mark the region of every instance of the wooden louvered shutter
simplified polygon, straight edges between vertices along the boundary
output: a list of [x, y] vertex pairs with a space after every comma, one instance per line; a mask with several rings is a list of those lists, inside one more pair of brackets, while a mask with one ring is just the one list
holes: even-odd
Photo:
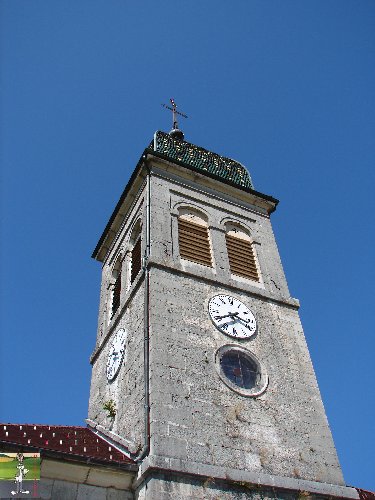
[[226, 234], [226, 242], [231, 274], [244, 277], [252, 280], [259, 281], [258, 273], [255, 261], [255, 257], [251, 242], [243, 239]]
[[203, 265], [211, 267], [212, 266], [211, 255], [208, 231], [207, 227], [182, 219], [178, 219], [178, 227], [179, 245], [180, 257], [187, 260], [199, 263]]
[[132, 251], [131, 260], [131, 282], [133, 282], [136, 277], [141, 269], [142, 265], [141, 250], [141, 238], [139, 237], [134, 246]]
[[121, 288], [121, 267], [118, 272], [118, 276], [115, 282], [113, 291], [112, 304], [112, 315], [114, 315], [118, 308], [120, 304]]

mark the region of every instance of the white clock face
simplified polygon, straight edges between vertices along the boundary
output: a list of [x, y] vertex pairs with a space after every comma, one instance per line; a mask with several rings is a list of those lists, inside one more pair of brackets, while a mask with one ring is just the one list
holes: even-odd
[[125, 351], [126, 330], [120, 328], [116, 333], [110, 346], [110, 350], [108, 356], [106, 367], [106, 374], [108, 381], [112, 381], [117, 375], [124, 357]]
[[232, 337], [243, 339], [249, 338], [255, 334], [257, 326], [256, 320], [250, 309], [239, 300], [229, 295], [216, 295], [210, 299], [208, 308], [211, 319], [216, 327], [222, 332]]

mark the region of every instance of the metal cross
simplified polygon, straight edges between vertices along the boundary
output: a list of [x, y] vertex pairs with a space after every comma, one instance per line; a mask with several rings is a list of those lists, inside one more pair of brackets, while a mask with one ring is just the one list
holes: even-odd
[[177, 106], [173, 98], [171, 98], [170, 101], [172, 105], [172, 107], [169, 106], [165, 104], [162, 104], [162, 106], [172, 111], [173, 129], [178, 129], [177, 115], [179, 115], [185, 118], [188, 118], [188, 116], [178, 111], [177, 110]]

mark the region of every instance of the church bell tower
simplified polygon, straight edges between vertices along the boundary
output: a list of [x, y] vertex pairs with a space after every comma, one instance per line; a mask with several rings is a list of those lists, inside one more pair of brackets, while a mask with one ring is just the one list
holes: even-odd
[[241, 498], [238, 492], [264, 490], [263, 498], [287, 498], [282, 492], [302, 490], [320, 493], [310, 498], [348, 497], [342, 475], [298, 313], [299, 302], [290, 295], [269, 218], [278, 204], [277, 199], [255, 190], [248, 171], [242, 164], [186, 142], [181, 131], [176, 127], [170, 134], [158, 131], [140, 159], [94, 251], [93, 257], [103, 264], [97, 339], [91, 359], [92, 371], [88, 426], [139, 464], [138, 478], [135, 484], [135, 498], [154, 499], [214, 498], [227, 499]]

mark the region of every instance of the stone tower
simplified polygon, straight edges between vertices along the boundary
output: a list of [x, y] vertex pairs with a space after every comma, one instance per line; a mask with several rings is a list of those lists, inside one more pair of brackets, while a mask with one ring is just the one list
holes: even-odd
[[234, 499], [245, 490], [250, 498], [251, 485], [262, 485], [263, 498], [276, 498], [297, 498], [281, 492], [303, 490], [319, 492], [317, 498], [352, 497], [344, 482], [298, 314], [299, 302], [290, 296], [269, 218], [277, 205], [277, 200], [255, 190], [247, 170], [240, 163], [185, 142], [182, 135], [158, 132], [140, 159], [93, 253], [93, 257], [102, 263], [102, 276], [98, 330], [95, 348], [91, 358], [92, 374], [88, 424], [97, 433], [140, 464], [135, 490], [136, 498], [155, 499], [204, 498]]

